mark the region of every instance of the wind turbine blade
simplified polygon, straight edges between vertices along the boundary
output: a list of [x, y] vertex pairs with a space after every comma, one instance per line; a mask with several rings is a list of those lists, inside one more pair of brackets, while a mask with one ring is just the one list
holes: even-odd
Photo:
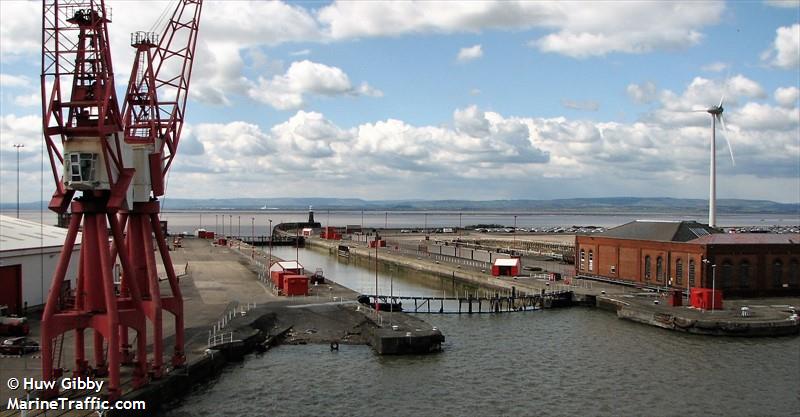
[[[725, 96], [725, 94], [724, 93], [721, 97], [718, 107], [721, 108], [722, 108], [724, 102]], [[727, 90], [727, 87], [726, 88]]]
[[732, 149], [731, 143], [729, 140], [728, 135], [728, 131], [724, 121], [724, 119], [721, 114], [717, 116], [722, 126], [724, 131], [723, 136], [726, 142], [728, 147], [731, 160], [733, 165], [735, 166], [735, 161]]

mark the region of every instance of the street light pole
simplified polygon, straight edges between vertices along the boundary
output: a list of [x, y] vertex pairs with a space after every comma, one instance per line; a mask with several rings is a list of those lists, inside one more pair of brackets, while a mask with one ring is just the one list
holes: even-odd
[[251, 259], [254, 259], [255, 253], [255, 234], [254, 230], [255, 218], [251, 216]]
[[714, 313], [715, 307], [715, 301], [716, 295], [715, 284], [716, 268], [716, 264], [712, 264], [712, 313]]
[[272, 219], [268, 219], [269, 223], [269, 255], [268, 268], [272, 267], [271, 266], [272, 255], [273, 235], [272, 223]]
[[514, 215], [514, 229], [513, 244], [515, 250], [516, 248], [516, 242], [517, 224], [517, 215]]
[[708, 259], [703, 259], [702, 262], [707, 265], [710, 265], [712, 270], [712, 281], [711, 310], [713, 314], [715, 307], [715, 295], [716, 293], [715, 288], [716, 268], [716, 264], [712, 264]]
[[16, 217], [19, 218], [20, 216], [20, 188], [19, 184], [20, 174], [20, 161], [19, 157], [20, 149], [24, 147], [24, 144], [13, 144], [13, 146], [16, 150], [16, 186], [17, 190], [16, 213]]
[[375, 308], [376, 312], [380, 312], [380, 301], [378, 297], [379, 293], [378, 284], [378, 246], [379, 248], [377, 231], [374, 237], [375, 241], [375, 247], [376, 251], [375, 255], [375, 294], [376, 298], [375, 299], [376, 303]]

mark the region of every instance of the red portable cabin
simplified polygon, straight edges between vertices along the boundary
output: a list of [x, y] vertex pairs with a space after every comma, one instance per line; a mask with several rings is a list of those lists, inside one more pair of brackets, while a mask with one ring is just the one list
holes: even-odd
[[304, 275], [290, 275], [288, 274], [284, 276], [283, 285], [283, 294], [287, 296], [304, 296], [308, 295], [309, 286], [308, 283], [308, 277]]
[[501, 258], [495, 260], [492, 267], [492, 276], [514, 276], [519, 275], [521, 267], [521, 263], [519, 258]]
[[274, 285], [279, 288], [283, 288], [284, 279], [287, 274], [285, 271], [271, 271], [270, 274], [271, 280], [273, 284]]
[[296, 261], [280, 261], [272, 264], [269, 269], [270, 271], [270, 277], [274, 285], [283, 290], [286, 275], [300, 275], [304, 274], [304, 267]]
[[712, 296], [713, 298], [713, 309], [723, 309], [723, 299], [721, 290], [712, 291], [711, 289], [703, 288], [693, 288], [691, 291], [690, 301], [692, 307], [703, 309], [712, 309]]

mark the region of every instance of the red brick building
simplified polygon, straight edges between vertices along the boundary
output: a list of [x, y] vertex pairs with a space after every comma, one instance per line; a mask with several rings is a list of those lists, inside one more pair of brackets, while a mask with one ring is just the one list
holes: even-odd
[[576, 275], [590, 276], [641, 285], [680, 288], [712, 288], [712, 281], [716, 281], [716, 288], [722, 290], [725, 296], [759, 296], [800, 295], [800, 234], [727, 234], [699, 223], [682, 221], [635, 221], [609, 230], [601, 234], [576, 237]]

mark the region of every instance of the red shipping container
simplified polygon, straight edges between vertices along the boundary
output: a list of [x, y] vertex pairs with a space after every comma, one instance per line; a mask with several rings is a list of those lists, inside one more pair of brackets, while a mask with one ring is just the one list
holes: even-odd
[[283, 282], [283, 291], [284, 295], [289, 296], [304, 296], [308, 295], [308, 277], [303, 275], [285, 275]]
[[271, 274], [271, 279], [273, 283], [277, 288], [281, 288], [281, 290], [284, 286], [284, 284], [285, 276], [288, 274], [284, 271], [272, 271]]
[[721, 290], [712, 291], [711, 289], [705, 288], [692, 288], [690, 299], [692, 307], [703, 309], [712, 309], [712, 296], [713, 298], [713, 309], [723, 309], [723, 299]]
[[215, 232], [206, 231], [205, 238], [207, 239], [211, 239], [213, 240], [215, 236]]

